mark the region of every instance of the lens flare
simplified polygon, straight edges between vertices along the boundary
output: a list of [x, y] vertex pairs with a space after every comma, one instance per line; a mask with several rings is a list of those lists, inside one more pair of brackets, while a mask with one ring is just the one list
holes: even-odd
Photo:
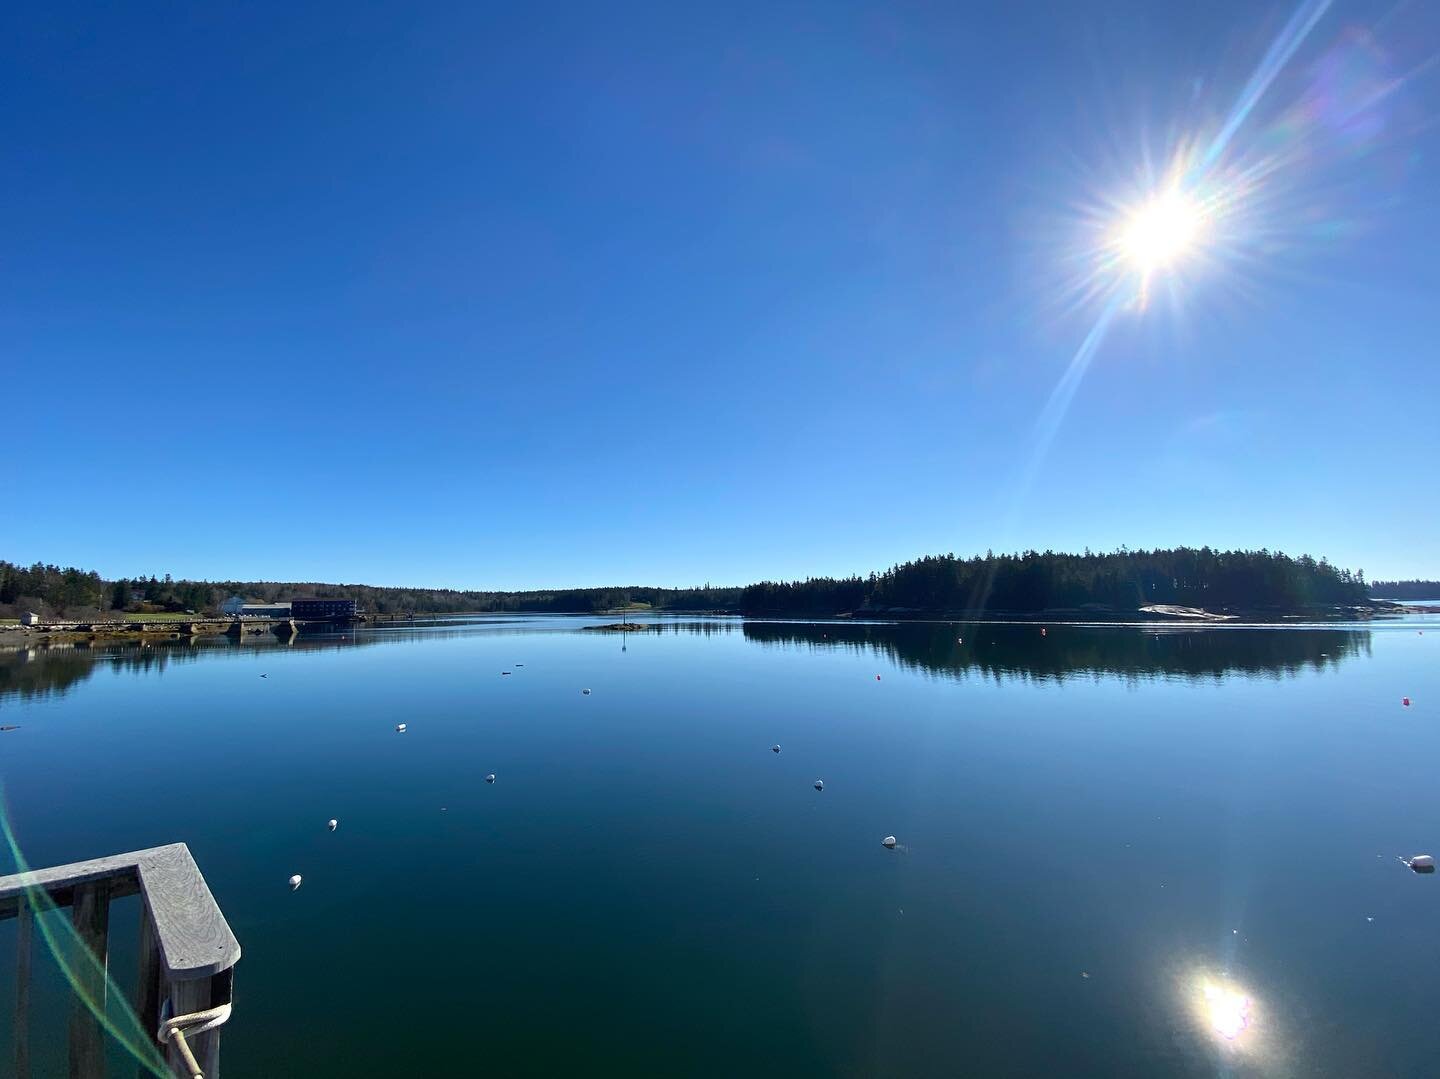
[[[142, 1069], [161, 1079], [174, 1073], [155, 1047], [152, 1030], [145, 1030], [123, 990], [115, 983], [104, 957], [97, 958], [80, 936], [67, 912], [58, 908], [46, 889], [39, 887], [28, 887], [23, 900], [35, 914], [33, 921], [56, 964], [81, 1005], [93, 1015], [107, 1034], [122, 1046]], [[11, 826], [3, 788], [0, 786], [0, 849], [6, 850], [16, 873], [28, 874], [32, 872], [22, 853]]]

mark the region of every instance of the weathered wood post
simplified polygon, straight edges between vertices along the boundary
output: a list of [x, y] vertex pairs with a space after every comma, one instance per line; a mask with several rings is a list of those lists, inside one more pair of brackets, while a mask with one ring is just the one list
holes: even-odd
[[72, 921], [80, 944], [94, 961], [80, 955], [73, 972], [76, 997], [72, 1004], [69, 1051], [71, 1079], [90, 1079], [103, 1076], [105, 1071], [104, 1034], [102, 1023], [87, 1004], [87, 999], [103, 1013], [107, 993], [108, 935], [110, 884], [104, 879], [76, 885], [72, 905]]
[[[136, 1007], [137, 1018], [149, 1042], [159, 1054], [162, 1049], [157, 1037], [160, 1019], [162, 991], [161, 978], [161, 958], [153, 924], [153, 917], [148, 900], [142, 895], [141, 899]], [[149, 1068], [142, 1062], [139, 1068], [138, 1079], [153, 1079]]]
[[29, 988], [32, 968], [33, 912], [28, 904], [22, 900], [19, 905], [17, 932], [17, 974], [14, 1025], [14, 1064], [16, 1079], [29, 1079]]

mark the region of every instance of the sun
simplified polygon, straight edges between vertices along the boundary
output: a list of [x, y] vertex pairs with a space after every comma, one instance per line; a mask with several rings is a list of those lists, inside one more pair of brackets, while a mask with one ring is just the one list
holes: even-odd
[[1145, 277], [1172, 266], [1195, 247], [1203, 232], [1204, 214], [1200, 205], [1177, 188], [1157, 195], [1129, 215], [1119, 230], [1118, 247], [1125, 262]]

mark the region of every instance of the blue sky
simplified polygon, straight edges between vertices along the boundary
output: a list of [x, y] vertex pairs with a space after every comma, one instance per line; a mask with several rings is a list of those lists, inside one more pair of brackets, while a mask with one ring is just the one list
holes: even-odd
[[1137, 193], [1180, 145], [1213, 138], [1296, 7], [1260, 4], [818, 4], [338, 5], [10, 5], [2, 17], [0, 360], [7, 400], [0, 557], [82, 564], [106, 573], [490, 587], [721, 582], [871, 570], [927, 552], [1193, 544], [1308, 551], [1379, 577], [1440, 574], [1440, 500], [1435, 499], [1440, 197], [1440, 8], [1335, 0], [1320, 15], [1224, 147], [1223, 166], [1266, 165], [1221, 244], [1154, 281], [1149, 302], [1118, 311], [1064, 410], [1045, 406], [1099, 312], [1075, 292], [1093, 279], [1095, 223]]

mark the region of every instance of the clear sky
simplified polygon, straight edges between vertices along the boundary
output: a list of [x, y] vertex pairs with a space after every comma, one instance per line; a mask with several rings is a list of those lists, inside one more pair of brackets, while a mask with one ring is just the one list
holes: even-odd
[[[823, 3], [809, 4], [9, 4], [0, 18], [0, 370], [4, 410], [0, 558], [76, 563], [108, 575], [149, 574], [489, 587], [723, 583], [876, 569], [929, 552], [1192, 544], [1308, 551], [1376, 577], [1440, 575], [1440, 369], [1440, 5], [1429, 3]], [[1206, 236], [1118, 307], [1106, 244], [1187, 146], [1207, 202]]]

